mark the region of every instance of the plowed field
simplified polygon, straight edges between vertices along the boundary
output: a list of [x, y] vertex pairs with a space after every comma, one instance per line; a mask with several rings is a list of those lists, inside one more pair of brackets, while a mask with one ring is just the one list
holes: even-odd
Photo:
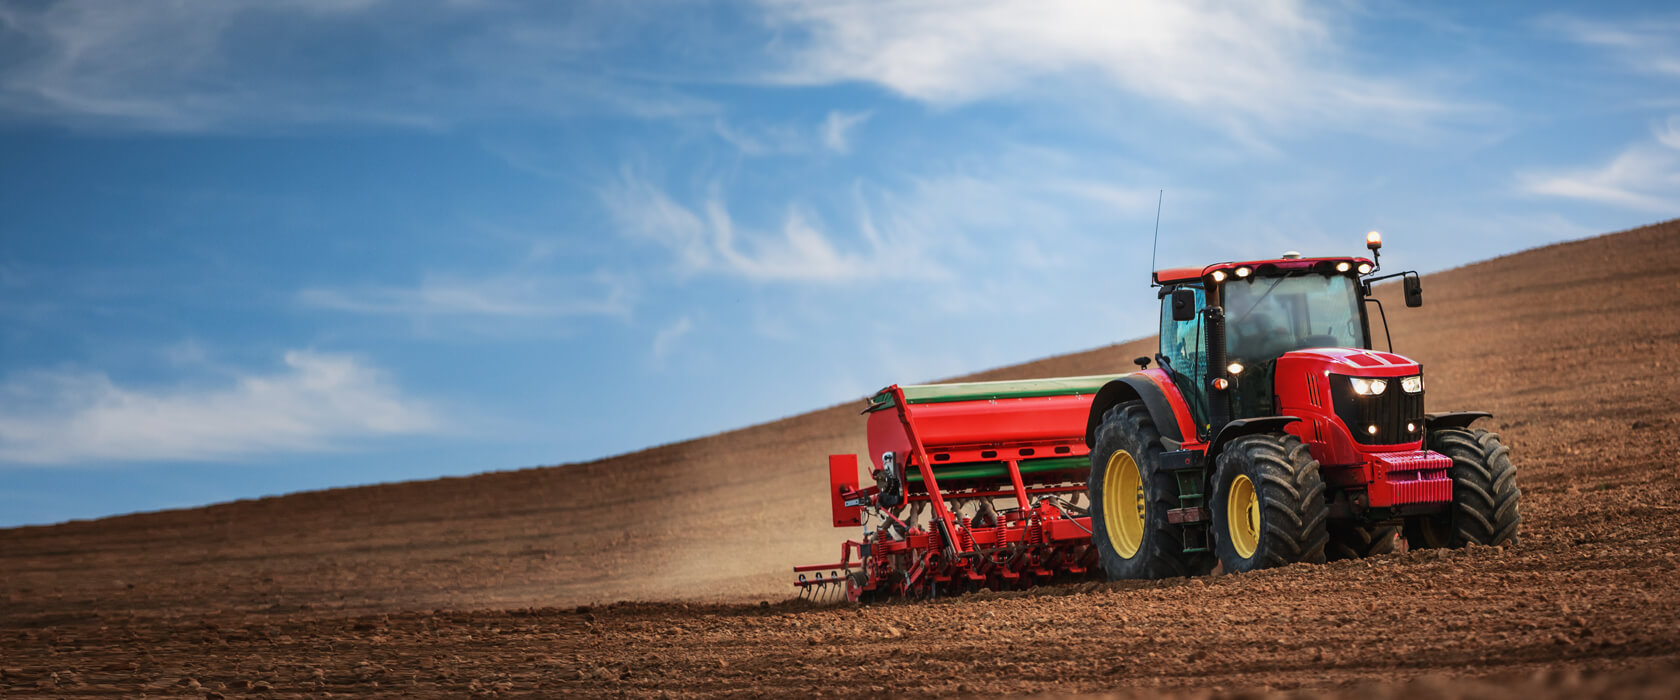
[[[0, 693], [99, 695], [533, 694], [599, 696], [676, 694], [867, 695], [1212, 692], [1302, 688], [1365, 697], [1543, 697], [1680, 694], [1680, 242], [1680, 221], [1542, 248], [1425, 277], [1425, 307], [1405, 310], [1395, 289], [1384, 289], [1396, 349], [1428, 367], [1430, 410], [1488, 409], [1519, 467], [1524, 524], [1520, 543], [1507, 548], [1409, 552], [1365, 560], [1196, 579], [1086, 584], [864, 608], [790, 601], [789, 566], [833, 559], [846, 532], [827, 527], [825, 454], [863, 451], [863, 422], [850, 405], [592, 463], [293, 495], [186, 510], [0, 531]], [[1154, 346], [1150, 338], [975, 375], [987, 379], [1113, 372]]]

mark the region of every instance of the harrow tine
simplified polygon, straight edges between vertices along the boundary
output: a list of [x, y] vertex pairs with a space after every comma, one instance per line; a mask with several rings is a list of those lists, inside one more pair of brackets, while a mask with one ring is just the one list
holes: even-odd
[[841, 602], [847, 598], [845, 585], [848, 577], [842, 575], [841, 570], [828, 571], [826, 576], [821, 572], [817, 572], [811, 578], [801, 572], [795, 585], [799, 588], [799, 598], [816, 602], [830, 603]]

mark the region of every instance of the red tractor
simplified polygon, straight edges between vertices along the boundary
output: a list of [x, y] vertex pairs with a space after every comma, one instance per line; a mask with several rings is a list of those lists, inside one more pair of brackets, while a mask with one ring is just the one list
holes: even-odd
[[872, 523], [861, 540], [846, 542], [839, 564], [799, 567], [801, 587], [841, 583], [854, 601], [887, 595], [922, 596], [978, 587], [1014, 587], [1100, 569], [1111, 579], [1199, 575], [1219, 564], [1228, 572], [1386, 553], [1402, 534], [1412, 548], [1514, 543], [1521, 518], [1514, 467], [1497, 435], [1471, 426], [1484, 412], [1424, 413], [1424, 376], [1419, 362], [1373, 348], [1373, 307], [1387, 337], [1386, 313], [1370, 293], [1373, 282], [1401, 276], [1406, 307], [1422, 305], [1420, 281], [1414, 271], [1376, 277], [1380, 235], [1366, 237], [1373, 258], [1282, 258], [1156, 271], [1162, 307], [1159, 354], [1137, 358], [1138, 372], [1107, 377], [890, 387], [869, 400], [870, 462], [875, 485], [859, 489], [854, 455], [830, 456], [835, 526]]

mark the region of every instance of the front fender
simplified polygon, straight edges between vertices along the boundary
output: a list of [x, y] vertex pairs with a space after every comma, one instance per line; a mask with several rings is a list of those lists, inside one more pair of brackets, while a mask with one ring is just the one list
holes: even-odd
[[1462, 411], [1458, 412], [1449, 412], [1429, 413], [1424, 415], [1425, 430], [1465, 428], [1478, 419], [1491, 417], [1491, 413], [1479, 411]]
[[1233, 420], [1229, 422], [1218, 432], [1210, 443], [1206, 455], [1207, 463], [1212, 464], [1226, 444], [1238, 438], [1249, 435], [1270, 432], [1281, 432], [1288, 424], [1300, 421], [1300, 418], [1292, 416], [1270, 416]]

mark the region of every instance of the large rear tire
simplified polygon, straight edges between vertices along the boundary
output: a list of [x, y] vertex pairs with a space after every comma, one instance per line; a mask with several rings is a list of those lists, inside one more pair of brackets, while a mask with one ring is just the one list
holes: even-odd
[[1100, 565], [1109, 579], [1153, 579], [1204, 574], [1211, 570], [1213, 561], [1206, 553], [1183, 552], [1183, 527], [1169, 522], [1167, 511], [1178, 506], [1178, 487], [1172, 473], [1161, 471], [1159, 458], [1163, 450], [1160, 434], [1142, 401], [1124, 402], [1109, 409], [1095, 433], [1095, 446], [1091, 453], [1091, 473], [1088, 485], [1093, 541], [1098, 551]]
[[1283, 433], [1268, 433], [1241, 437], [1230, 443], [1218, 457], [1211, 506], [1217, 557], [1227, 573], [1244, 572], [1301, 562], [1323, 563], [1326, 555], [1328, 510], [1319, 465], [1299, 438]]
[[1459, 548], [1471, 543], [1493, 546], [1517, 542], [1521, 518], [1519, 502], [1521, 494], [1516, 482], [1516, 469], [1508, 457], [1509, 449], [1502, 444], [1498, 435], [1482, 429], [1456, 428], [1432, 431], [1428, 435], [1428, 449], [1452, 458], [1453, 502], [1444, 513], [1407, 519], [1405, 535], [1411, 548]]

